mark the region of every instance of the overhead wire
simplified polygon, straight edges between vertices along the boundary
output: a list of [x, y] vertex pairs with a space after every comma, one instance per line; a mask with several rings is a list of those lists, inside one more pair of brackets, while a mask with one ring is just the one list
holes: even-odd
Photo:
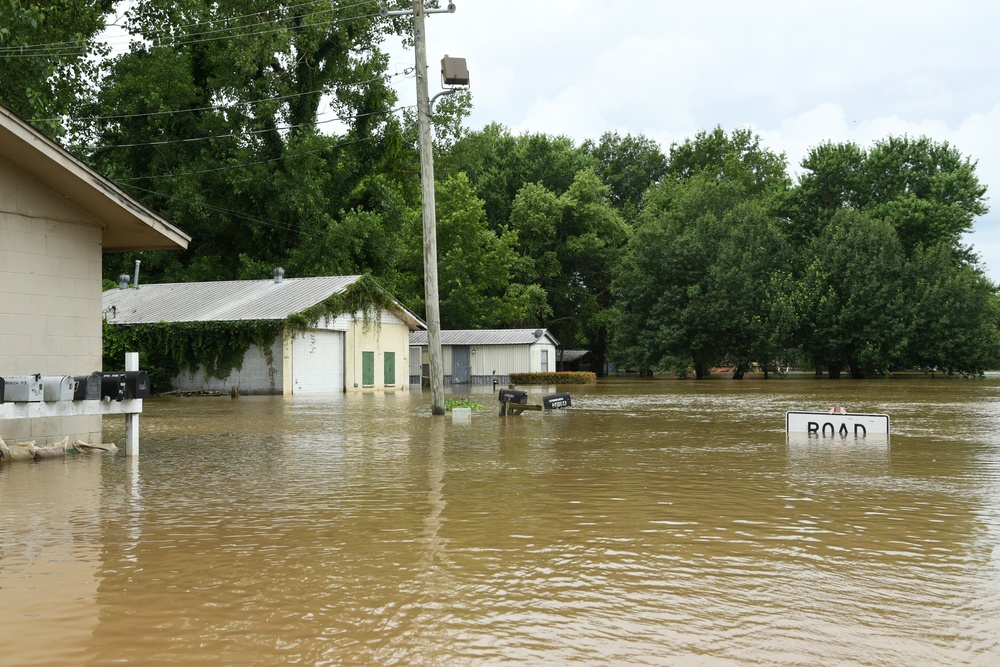
[[160, 198], [185, 204], [228, 215], [232, 217], [246, 220], [258, 223], [284, 231], [294, 232], [295, 231], [302, 231], [289, 224], [258, 216], [254, 216], [236, 211], [201, 202], [195, 202], [175, 196], [168, 195], [132, 184], [126, 185], [123, 184], [123, 187], [153, 195]]
[[[270, 34], [287, 30], [286, 25], [255, 31], [244, 31], [245, 28], [274, 25], [279, 22], [285, 23], [290, 20], [314, 17], [370, 4], [372, 2], [362, 2], [354, 4], [295, 16], [284, 17], [273, 21], [265, 21], [247, 25], [226, 27], [183, 35], [176, 37], [166, 32], [140, 37], [155, 46], [165, 46], [180, 47], [226, 39], [251, 37]], [[10, 58], [54, 57], [79, 55], [81, 50], [89, 49], [89, 42], [85, 40], [71, 40], [63, 42], [52, 42], [47, 44], [0, 47], [0, 56]], [[340, 19], [336, 18], [309, 24], [310, 27], [327, 27], [351, 20], [380, 17], [379, 12]], [[224, 32], [228, 34], [213, 37], [207, 36]], [[211, 24], [216, 21], [206, 21]]]
[[[241, 106], [254, 106], [268, 102], [295, 98], [309, 95], [324, 94], [325, 90], [319, 89], [309, 91], [243, 101], [235, 101], [228, 105], [215, 105], [211, 106], [138, 113], [88, 116], [83, 116], [69, 119], [77, 121], [112, 120], [119, 120], [150, 117], [210, 111], [226, 111]], [[412, 75], [413, 68], [408, 68], [404, 71], [384, 75], [361, 81], [339, 82], [341, 87], [357, 86], [399, 77]], [[67, 119], [60, 117], [54, 118], [31, 119], [36, 122], [57, 121], [63, 121]]]
[[[273, 9], [253, 13], [194, 22], [177, 26], [178, 29], [182, 29], [196, 26], [204, 24], [211, 24], [226, 20], [236, 20], [270, 13], [276, 11]], [[69, 40], [10, 47], [0, 47], [0, 55], [6, 50], [22, 50], [28, 48], [43, 48], [57, 46], [67, 46], [81, 44], [83, 40], [73, 39], [75, 40]], [[295, 5], [289, 5], [283, 9], [294, 9], [308, 5], [314, 4], [317, 0], [311, 0]], [[120, 20], [126, 17], [127, 11], [125, 15], [120, 15], [116, 16], [115, 20], [105, 27], [113, 26], [117, 27]], [[361, 2], [344, 8], [352, 8], [366, 3]]]
[[[239, 25], [214, 26], [275, 13], [274, 9], [227, 17], [216, 18], [180, 25], [170, 31], [153, 32], [139, 37], [155, 46], [159, 45], [178, 47], [227, 39], [254, 37], [288, 30], [286, 25], [258, 30], [248, 29], [288, 22], [297, 19], [311, 20], [318, 17], [377, 3], [369, 0], [298, 15], [287, 15], [271, 20]], [[193, 171], [114, 180], [124, 187], [161, 197], [289, 231], [295, 231], [294, 227], [272, 220], [248, 215], [209, 204], [189, 201], [137, 186], [129, 181], [172, 177], [213, 172], [284, 160], [373, 140], [374, 136], [346, 141], [315, 149], [290, 153], [280, 157]], [[89, 40], [68, 40], [59, 42], [13, 46], [0, 46], [0, 58], [26, 58], [70, 56], [85, 53], [90, 47]], [[339, 118], [267, 129], [152, 142], [81, 147], [95, 150], [100, 149], [150, 146], [224, 138], [289, 130], [339, 121], [348, 122], [349, 118]], [[191, 109], [86, 117], [78, 120], [110, 120], [227, 109], [226, 105]], [[325, 27], [352, 20], [380, 17], [380, 13], [373, 13], [308, 23], [309, 27]], [[245, 102], [235, 103], [253, 105], [312, 94], [323, 91], [310, 91]], [[393, 113], [414, 107], [407, 105], [383, 111], [355, 115], [354, 119], [368, 116]], [[176, 36], [175, 32], [199, 26], [208, 26], [209, 29]], [[285, 11], [311, 6], [314, 2], [304, 2], [277, 9]], [[352, 82], [345, 85], [360, 85], [387, 78], [378, 77], [366, 81]], [[412, 74], [412, 68], [408, 69], [388, 77]], [[137, 35], [129, 35], [130, 41]]]
[[215, 139], [239, 137], [264, 134], [272, 132], [280, 132], [289, 131], [305, 127], [312, 127], [334, 122], [346, 122], [372, 116], [383, 115], [389, 115], [407, 109], [413, 108], [414, 105], [404, 105], [390, 109], [357, 114], [349, 118], [338, 117], [327, 120], [318, 120], [313, 122], [253, 130], [243, 130], [220, 134], [207, 135], [196, 137], [169, 139], [157, 141], [128, 143], [122, 144], [88, 145], [79, 145], [78, 148], [89, 150], [102, 150], [116, 148], [130, 148], [148, 146], [155, 146], [203, 141]]

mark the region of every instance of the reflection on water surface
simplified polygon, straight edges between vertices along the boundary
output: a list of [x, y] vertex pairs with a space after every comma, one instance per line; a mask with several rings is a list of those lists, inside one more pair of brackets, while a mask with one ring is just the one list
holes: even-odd
[[[498, 419], [492, 392], [473, 395], [490, 407], [465, 424], [429, 416], [429, 397], [418, 393], [146, 400], [139, 459], [85, 457], [0, 467], [0, 605], [4, 612], [0, 664], [23, 665], [529, 664], [622, 665], [953, 665], [1000, 664], [1000, 438], [997, 434], [998, 381], [618, 381], [573, 388], [573, 409]], [[885, 412], [893, 416], [891, 442], [785, 440], [784, 411], [825, 409], [837, 401], [858, 412]], [[107, 437], [121, 441], [124, 425], [108, 418]]]

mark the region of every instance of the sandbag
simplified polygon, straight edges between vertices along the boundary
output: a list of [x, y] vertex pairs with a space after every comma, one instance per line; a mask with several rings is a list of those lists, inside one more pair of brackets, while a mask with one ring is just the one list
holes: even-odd
[[59, 458], [65, 457], [68, 443], [68, 435], [59, 443], [42, 446], [36, 446], [34, 456], [36, 460], [40, 459]]
[[30, 461], [34, 459], [35, 449], [34, 442], [17, 443], [12, 446], [8, 446], [0, 439], [0, 453], [5, 461]]
[[82, 453], [113, 453], [118, 451], [118, 447], [114, 443], [94, 444], [89, 444], [79, 440], [77, 440], [74, 447]]
[[65, 450], [57, 445], [49, 445], [45, 446], [35, 446], [34, 457], [35, 460], [55, 458], [61, 458], [65, 457]]

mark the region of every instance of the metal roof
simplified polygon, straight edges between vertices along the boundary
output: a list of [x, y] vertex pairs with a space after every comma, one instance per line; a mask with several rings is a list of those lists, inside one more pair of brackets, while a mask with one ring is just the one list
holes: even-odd
[[[545, 329], [509, 329], [505, 330], [441, 330], [441, 345], [516, 345], [533, 344], [543, 338], [549, 340], [553, 345], [558, 346], [558, 341]], [[428, 335], [426, 331], [410, 331], [410, 346], [426, 346], [428, 342]], [[540, 332], [536, 337], [535, 332]]]
[[[109, 323], [126, 325], [165, 322], [189, 322], [263, 320], [281, 320], [317, 304], [334, 294], [341, 293], [358, 280], [360, 275], [305, 278], [287, 278], [278, 283], [273, 280], [197, 282], [189, 283], [140, 284], [138, 289], [114, 289], [104, 292], [102, 298], [103, 309]], [[423, 321], [397, 302], [396, 313], [412, 327], [424, 327]]]

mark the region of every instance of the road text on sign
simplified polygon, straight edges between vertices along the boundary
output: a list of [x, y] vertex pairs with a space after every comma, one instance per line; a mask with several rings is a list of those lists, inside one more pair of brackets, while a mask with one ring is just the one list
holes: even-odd
[[786, 412], [786, 434], [804, 434], [816, 437], [864, 437], [868, 435], [889, 435], [889, 416], [884, 414], [849, 414], [843, 415], [812, 412]]

